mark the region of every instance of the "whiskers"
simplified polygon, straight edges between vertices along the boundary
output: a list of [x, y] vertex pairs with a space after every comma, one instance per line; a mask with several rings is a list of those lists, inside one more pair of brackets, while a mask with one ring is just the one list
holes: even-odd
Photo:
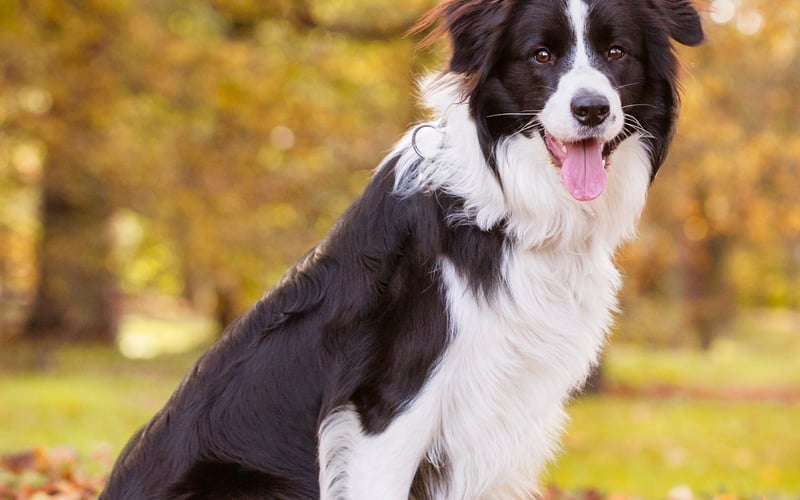
[[656, 137], [647, 130], [635, 116], [625, 113], [623, 128], [619, 135], [615, 138], [612, 144], [612, 149], [627, 139], [637, 134], [639, 135], [640, 139], [638, 142], [644, 147], [648, 154], [652, 154], [653, 148], [653, 141]]
[[525, 116], [534, 116], [538, 115], [541, 111], [527, 110], [516, 112], [498, 113], [485, 116], [488, 118], [500, 117], [517, 116], [527, 117]]
[[625, 113], [625, 119], [623, 129], [623, 133], [625, 137], [633, 135], [637, 133], [643, 138], [648, 139], [654, 139], [654, 137], [641, 123], [635, 116]]
[[639, 85], [642, 83], [640, 82], [634, 82], [630, 83], [617, 86], [614, 87], [615, 90], [619, 90], [625, 88]]
[[623, 110], [625, 110], [636, 107], [647, 107], [655, 109], [658, 107], [656, 106], [651, 104], [645, 103], [640, 103], [636, 104], [631, 104], [622, 106]]
[[538, 113], [532, 116], [530, 120], [524, 124], [516, 131], [512, 134], [509, 138], [515, 137], [521, 134], [524, 134], [528, 132], [537, 128], [543, 127]]
[[508, 136], [509, 139], [521, 134], [522, 134], [541, 126], [541, 120], [540, 118], [541, 110], [523, 110], [517, 112], [497, 113], [485, 116], [486, 118], [505, 117], [511, 117], [526, 118], [527, 120], [518, 129]]
[[[542, 110], [521, 110], [521, 111], [497, 113], [486, 115], [486, 119], [501, 117], [521, 118], [521, 124], [511, 133], [505, 138], [510, 139], [537, 129], [545, 129], [541, 119], [541, 114]], [[623, 120], [623, 127], [616, 140], [617, 143], [627, 138], [637, 134], [643, 139], [654, 139], [654, 137], [630, 111], [638, 107], [657, 108], [654, 105], [645, 103], [636, 103], [622, 106], [624, 122]], [[638, 83], [634, 83], [617, 87], [617, 89], [627, 86], [638, 85]]]

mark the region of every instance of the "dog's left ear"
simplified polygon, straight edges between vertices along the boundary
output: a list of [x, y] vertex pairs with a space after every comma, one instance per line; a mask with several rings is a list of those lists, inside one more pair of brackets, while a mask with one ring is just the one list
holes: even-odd
[[669, 24], [668, 28], [670, 36], [678, 42], [684, 45], [691, 46], [696, 46], [703, 42], [704, 38], [704, 34], [700, 17], [697, 11], [690, 0], [656, 0], [658, 7], [665, 15]]

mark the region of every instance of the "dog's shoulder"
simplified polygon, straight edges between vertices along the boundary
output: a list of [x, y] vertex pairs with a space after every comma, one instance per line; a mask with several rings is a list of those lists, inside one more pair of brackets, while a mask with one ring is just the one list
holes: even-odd
[[380, 299], [395, 273], [409, 261], [418, 266], [430, 266], [448, 243], [443, 233], [446, 225], [444, 221], [447, 201], [443, 202], [435, 193], [417, 193], [410, 195], [401, 195], [395, 192], [395, 165], [399, 158], [393, 155], [375, 173], [362, 194], [338, 219], [324, 239], [294, 264], [277, 284], [260, 300], [249, 314], [255, 317], [246, 320], [250, 324], [256, 324], [261, 332], [270, 332], [295, 319], [309, 314], [334, 317], [339, 321], [345, 320], [348, 312], [355, 316], [363, 316], [364, 308], [373, 307]]

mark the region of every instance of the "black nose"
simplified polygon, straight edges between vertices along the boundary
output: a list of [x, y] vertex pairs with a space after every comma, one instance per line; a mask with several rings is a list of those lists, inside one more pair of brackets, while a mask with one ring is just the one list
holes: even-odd
[[593, 127], [600, 125], [606, 120], [610, 112], [610, 106], [608, 100], [604, 97], [600, 95], [588, 94], [579, 94], [572, 99], [571, 106], [571, 111], [579, 123], [584, 126]]

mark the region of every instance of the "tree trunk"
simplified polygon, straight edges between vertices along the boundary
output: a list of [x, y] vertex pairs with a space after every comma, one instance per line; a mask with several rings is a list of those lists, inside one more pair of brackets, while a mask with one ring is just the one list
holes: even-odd
[[685, 317], [685, 323], [689, 331], [695, 335], [699, 346], [704, 351], [710, 350], [714, 341], [730, 324], [736, 311], [734, 298], [725, 281], [724, 263], [727, 244], [723, 237], [710, 236], [699, 241], [683, 240], [682, 247], [683, 294]]
[[113, 179], [106, 148], [113, 123], [121, 78], [114, 45], [124, 11], [103, 3], [55, 3], [48, 7], [30, 1], [19, 12], [33, 22], [50, 28], [37, 34], [38, 51], [30, 58], [41, 63], [29, 66], [30, 76], [37, 86], [48, 91], [51, 103], [45, 114], [23, 124], [23, 129], [46, 146], [46, 156], [41, 184], [41, 238], [37, 257], [39, 276], [35, 297], [23, 334], [24, 339], [41, 340], [112, 342], [116, 333], [115, 281], [109, 268], [110, 246], [108, 224]]
[[223, 331], [232, 323], [237, 319], [242, 312], [238, 306], [239, 288], [232, 279], [223, 279], [215, 280], [215, 288], [217, 299], [214, 316], [222, 331]]
[[45, 173], [42, 206], [42, 239], [38, 258], [40, 277], [34, 303], [23, 335], [28, 339], [41, 340], [111, 342], [115, 338], [117, 323], [113, 278], [108, 268], [109, 244], [106, 228], [108, 210], [104, 192], [99, 182], [80, 180], [70, 183], [70, 190], [58, 178], [57, 171], [75, 171], [74, 169], [54, 168]]

